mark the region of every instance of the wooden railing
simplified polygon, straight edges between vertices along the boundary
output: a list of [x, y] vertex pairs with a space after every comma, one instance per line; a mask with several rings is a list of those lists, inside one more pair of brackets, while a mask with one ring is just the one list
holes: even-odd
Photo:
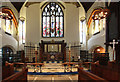
[[92, 81], [97, 82], [95, 81], [99, 82], [98, 81], [108, 82], [106, 80], [96, 75], [86, 71], [80, 68], [78, 68], [78, 72], [79, 72], [78, 76], [78, 80], [79, 82], [82, 81]]
[[20, 72], [15, 73], [12, 75], [2, 80], [2, 82], [11, 82], [9, 81], [13, 82], [11, 81], [20, 82], [27, 82], [27, 75], [28, 69], [26, 68], [22, 68], [24, 69]]

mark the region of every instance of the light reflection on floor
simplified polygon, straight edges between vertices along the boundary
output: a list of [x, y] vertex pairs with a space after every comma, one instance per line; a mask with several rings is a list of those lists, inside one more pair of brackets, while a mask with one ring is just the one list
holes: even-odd
[[76, 75], [28, 75], [28, 82], [32, 82], [30, 81], [35, 82], [40, 81], [40, 82], [44, 81], [44, 82], [48, 81], [49, 82], [62, 82], [60, 81], [64, 82], [62, 81], [67, 82], [78, 82], [78, 74], [74, 74]]

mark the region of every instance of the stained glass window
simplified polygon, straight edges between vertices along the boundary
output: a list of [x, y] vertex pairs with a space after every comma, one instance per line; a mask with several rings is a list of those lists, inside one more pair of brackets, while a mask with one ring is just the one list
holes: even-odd
[[52, 2], [47, 5], [46, 6], [43, 10], [42, 15], [42, 36], [45, 37], [64, 37], [64, 29], [63, 31], [64, 27], [64, 21], [63, 23], [64, 18], [64, 15], [62, 9], [57, 3]]

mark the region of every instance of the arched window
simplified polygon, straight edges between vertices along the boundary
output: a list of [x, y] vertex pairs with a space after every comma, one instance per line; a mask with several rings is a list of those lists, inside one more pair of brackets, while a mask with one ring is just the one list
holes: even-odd
[[94, 30], [93, 34], [95, 34], [99, 32], [100, 32], [100, 27], [99, 29], [100, 25], [100, 21], [99, 23], [100, 20], [93, 20], [94, 24], [93, 28]]
[[10, 20], [6, 19], [5, 22], [6, 20], [5, 24], [6, 28], [6, 32], [10, 33], [11, 35], [12, 33], [12, 20]]
[[43, 10], [42, 15], [42, 36], [45, 37], [64, 37], [64, 14], [61, 7], [56, 3], [54, 2], [50, 2], [52, 3], [47, 4]]
[[0, 25], [1, 23], [0, 28], [1, 26], [4, 30], [6, 32], [10, 34], [12, 34], [12, 15], [10, 15], [7, 13], [0, 12]]
[[85, 31], [85, 22], [87, 21], [83, 20], [81, 21], [80, 22], [80, 43], [83, 43], [84, 38], [85, 34], [84, 36], [85, 32], [84, 29]]
[[106, 18], [109, 14], [110, 10], [102, 7], [100, 8], [94, 9], [91, 14], [88, 21], [88, 29], [91, 25], [91, 22], [93, 24], [92, 27], [93, 27], [92, 30], [92, 34], [95, 35], [101, 32], [103, 28], [104, 31], [106, 24]]
[[17, 29], [18, 23], [16, 18], [13, 12], [10, 8], [6, 7], [0, 7], [1, 11], [0, 12], [0, 20], [1, 26], [0, 24], [0, 29], [3, 29], [6, 33], [11, 35], [12, 33], [13, 35], [13, 23], [15, 26], [17, 31]]

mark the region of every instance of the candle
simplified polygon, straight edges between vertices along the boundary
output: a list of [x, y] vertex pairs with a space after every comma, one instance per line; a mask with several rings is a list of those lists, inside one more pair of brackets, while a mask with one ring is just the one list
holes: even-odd
[[35, 51], [37, 51], [37, 44], [35, 44]]
[[69, 52], [71, 49], [71, 44], [69, 44]]

